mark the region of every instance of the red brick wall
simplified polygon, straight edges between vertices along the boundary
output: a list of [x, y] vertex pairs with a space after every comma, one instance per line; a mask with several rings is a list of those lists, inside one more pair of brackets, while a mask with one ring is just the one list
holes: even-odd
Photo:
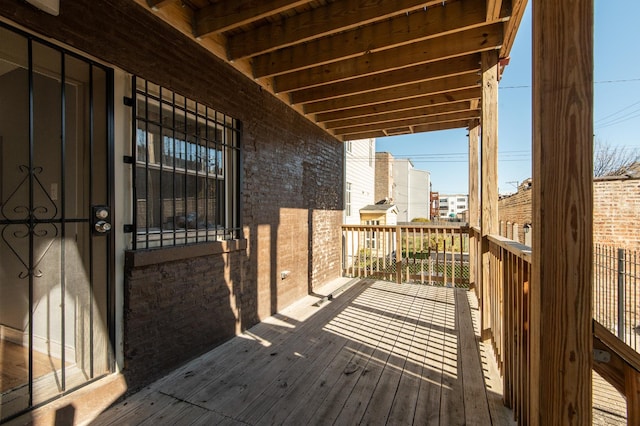
[[[594, 243], [612, 245], [618, 248], [640, 248], [640, 179], [596, 179], [593, 185], [594, 204], [593, 217]], [[524, 234], [522, 228], [524, 223], [531, 223], [531, 197], [532, 191], [520, 189], [519, 193], [504, 198], [499, 201], [499, 219], [501, 223], [501, 232], [504, 233], [508, 222], [518, 224], [518, 236], [520, 242], [524, 242]]]
[[640, 180], [634, 179], [622, 179], [618, 180], [594, 180], [594, 243], [613, 245], [618, 248], [627, 248], [640, 249]]
[[392, 197], [393, 183], [393, 177], [392, 162], [393, 158], [391, 154], [386, 152], [377, 152], [375, 159], [375, 179], [374, 198], [375, 202]]
[[[500, 226], [500, 232], [503, 236], [507, 236], [514, 240], [524, 243], [525, 239], [523, 228], [524, 223], [531, 223], [531, 200], [532, 192], [530, 188], [525, 189], [521, 187], [517, 193], [499, 200], [498, 205], [498, 210]], [[517, 224], [516, 236], [512, 234], [513, 224]], [[512, 229], [507, 230], [508, 226]]]
[[[156, 262], [140, 266], [134, 253], [128, 255], [124, 287], [124, 369], [130, 389], [136, 389], [183, 362], [216, 345], [306, 295], [310, 290], [340, 276], [343, 169], [343, 147], [340, 143], [235, 70], [183, 36], [131, 0], [94, 1], [80, 0], [62, 2], [60, 16], [53, 17], [15, 0], [0, 0], [0, 14], [43, 35], [56, 39], [127, 71], [174, 90], [242, 121], [243, 172], [242, 215], [246, 244], [233, 251], [215, 254], [198, 252], [185, 258], [175, 250], [159, 250]], [[288, 277], [281, 279], [282, 271], [288, 271]]]

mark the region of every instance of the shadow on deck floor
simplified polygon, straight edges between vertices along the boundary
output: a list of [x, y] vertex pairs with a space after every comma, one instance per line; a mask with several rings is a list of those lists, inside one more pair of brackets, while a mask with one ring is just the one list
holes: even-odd
[[481, 360], [466, 290], [355, 279], [353, 285], [329, 302], [314, 306], [318, 298], [309, 297], [186, 365], [101, 414], [93, 424], [221, 424], [225, 425], [318, 424], [508, 424], [508, 411], [495, 402], [501, 399], [498, 388], [486, 390], [482, 366], [493, 360], [486, 358]]

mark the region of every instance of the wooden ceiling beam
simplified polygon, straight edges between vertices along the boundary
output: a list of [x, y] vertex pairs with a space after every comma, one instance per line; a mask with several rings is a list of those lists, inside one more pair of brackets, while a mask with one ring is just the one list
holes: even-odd
[[469, 120], [461, 120], [459, 121], [454, 121], [439, 123], [430, 124], [415, 126], [414, 129], [414, 133], [419, 133], [433, 131], [438, 131], [455, 129], [460, 128], [465, 128], [468, 126]]
[[508, 58], [515, 39], [516, 34], [520, 26], [521, 21], [523, 17], [527, 2], [527, 0], [511, 0], [507, 6], [510, 8], [509, 13], [510, 19], [506, 22], [505, 27], [504, 42], [500, 52], [500, 58]]
[[431, 124], [451, 122], [455, 122], [477, 118], [480, 114], [480, 110], [468, 110], [452, 113], [444, 114], [440, 114], [432, 116], [417, 117], [409, 119], [399, 120], [383, 123], [375, 123], [358, 126], [345, 127], [332, 129], [336, 135], [347, 135], [392, 128], [407, 127], [412, 127]]
[[334, 129], [346, 127], [353, 127], [361, 125], [391, 122], [399, 120], [416, 118], [421, 117], [434, 116], [440, 114], [454, 113], [469, 110], [475, 108], [470, 108], [470, 101], [461, 101], [457, 102], [432, 106], [424, 106], [416, 108], [384, 113], [368, 115], [349, 119], [343, 119], [323, 123], [327, 129]]
[[327, 85], [319, 86], [291, 93], [291, 100], [292, 104], [305, 103], [322, 99], [327, 99], [403, 85], [416, 82], [438, 79], [450, 76], [472, 73], [478, 73], [480, 69], [480, 54], [473, 54], [467, 56], [429, 63], [378, 74], [356, 78]]
[[397, 16], [391, 19], [301, 44], [296, 45], [254, 57], [252, 61], [256, 75], [273, 75], [302, 69], [385, 49], [435, 37], [485, 24], [486, 6], [485, 0], [468, 0], [453, 3], [444, 7], [436, 7], [425, 10], [419, 10], [409, 14]]
[[261, 26], [249, 31], [230, 36], [227, 45], [230, 58], [240, 58], [259, 54], [300, 43], [378, 21], [426, 7], [441, 4], [442, 0], [396, 0], [392, 1], [384, 0], [345, 0], [331, 3], [288, 18], [277, 24]]
[[497, 23], [491, 25], [472, 29], [391, 49], [369, 54], [339, 62], [307, 69], [277, 76], [274, 79], [274, 84], [281, 93], [330, 83], [401, 68], [469, 54], [499, 48], [502, 43], [503, 23]]
[[343, 119], [348, 119], [360, 117], [366, 117], [371, 115], [389, 113], [428, 106], [434, 106], [474, 99], [479, 99], [481, 95], [481, 87], [476, 87], [460, 90], [456, 90], [445, 93], [429, 94], [413, 98], [391, 101], [380, 104], [369, 105], [334, 111], [319, 113], [314, 116], [316, 122], [328, 123]]
[[502, 0], [486, 0], [486, 22], [492, 22], [498, 19], [502, 10]]
[[479, 77], [474, 74], [464, 74], [466, 75], [448, 77], [441, 79], [409, 84], [403, 86], [384, 89], [375, 92], [371, 92], [305, 104], [303, 109], [307, 114], [346, 109], [366, 105], [388, 102], [394, 100], [422, 96], [429, 94], [445, 93], [452, 90], [458, 90], [464, 88], [479, 87]]
[[[408, 133], [419, 133], [424, 132], [448, 130], [460, 128], [465, 128], [468, 126], [469, 120], [463, 120], [459, 121], [431, 124], [420, 125], [412, 127]], [[367, 132], [347, 135], [339, 137], [342, 141], [344, 141], [371, 138], [380, 138], [388, 136], [383, 130]], [[388, 131], [393, 129], [384, 129]]]
[[308, 0], [244, 0], [240, 1], [219, 1], [196, 11], [194, 19], [194, 35], [197, 37], [205, 37], [217, 33], [227, 31], [294, 8], [308, 3]]

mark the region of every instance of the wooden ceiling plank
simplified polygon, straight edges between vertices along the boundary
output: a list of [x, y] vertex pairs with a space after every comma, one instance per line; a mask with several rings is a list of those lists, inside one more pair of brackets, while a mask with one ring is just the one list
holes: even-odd
[[219, 1], [196, 11], [194, 19], [194, 35], [197, 37], [205, 37], [212, 34], [226, 31], [257, 21], [266, 17], [276, 15], [280, 13], [308, 3], [308, 0], [245, 0], [243, 1]]
[[334, 110], [346, 109], [359, 106], [388, 102], [394, 100], [422, 96], [428, 94], [444, 93], [453, 90], [458, 90], [464, 88], [479, 87], [479, 76], [474, 75], [467, 75], [447, 77], [442, 79], [416, 83], [372, 92], [305, 104], [303, 109], [306, 114], [322, 112]]
[[481, 89], [480, 87], [451, 91], [446, 93], [428, 94], [412, 98], [391, 101], [380, 104], [368, 105], [333, 111], [319, 113], [314, 116], [317, 122], [329, 123], [337, 120], [361, 117], [365, 117], [372, 115], [412, 109], [427, 106], [440, 105], [473, 99], [478, 99], [481, 95]]
[[229, 37], [228, 46], [229, 56], [233, 58], [248, 57], [311, 40], [317, 38], [347, 30], [425, 7], [441, 4], [441, 0], [422, 1], [418, 0], [344, 0], [330, 3], [323, 7], [316, 8], [292, 17], [273, 25], [266, 25]]
[[368, 52], [373, 52], [455, 32], [485, 24], [485, 0], [468, 0], [453, 3], [444, 7], [437, 7], [395, 17], [389, 20], [374, 23], [345, 32], [299, 44], [255, 57], [252, 59], [256, 75], [275, 75], [285, 72], [289, 72], [356, 56]]
[[327, 129], [334, 129], [344, 127], [350, 127], [367, 124], [391, 122], [399, 120], [430, 116], [434, 116], [439, 114], [454, 113], [469, 110], [475, 108], [469, 108], [471, 102], [467, 101], [457, 102], [432, 106], [424, 106], [417, 108], [409, 109], [378, 114], [374, 114], [360, 117], [343, 119], [324, 123]]
[[454, 122], [462, 120], [467, 120], [477, 118], [480, 114], [480, 110], [468, 110], [459, 112], [446, 114], [440, 114], [432, 116], [427, 116], [382, 123], [373, 123], [364, 125], [338, 128], [333, 129], [336, 135], [343, 135], [360, 133], [382, 129], [396, 128], [401, 127], [412, 127], [421, 125], [441, 123]]
[[279, 92], [287, 92], [373, 74], [454, 57], [499, 48], [502, 42], [503, 23], [489, 25], [416, 43], [365, 55], [331, 64], [311, 68], [274, 77], [274, 84]]
[[291, 100], [292, 104], [304, 103], [323, 99], [327, 99], [403, 85], [415, 82], [430, 80], [469, 73], [478, 73], [480, 69], [479, 61], [480, 57], [479, 53], [466, 56], [429, 63], [378, 74], [371, 76], [366, 76], [327, 85], [319, 86], [291, 93]]
[[156, 10], [166, 6], [169, 4], [173, 3], [177, 0], [146, 0], [147, 5], [154, 10]]

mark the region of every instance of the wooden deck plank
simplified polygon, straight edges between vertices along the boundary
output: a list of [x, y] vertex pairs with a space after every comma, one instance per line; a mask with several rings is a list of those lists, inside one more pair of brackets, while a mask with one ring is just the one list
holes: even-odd
[[[311, 307], [323, 296], [330, 294], [340, 287], [354, 282], [354, 280], [339, 279], [334, 285], [330, 284], [317, 291], [319, 297], [308, 296], [277, 314], [265, 320], [246, 331], [236, 338], [228, 341], [219, 346], [215, 350], [207, 353], [178, 368], [166, 377], [167, 385], [164, 378], [159, 381], [160, 385], [164, 392], [183, 399], [189, 394], [200, 390], [217, 377], [228, 372], [227, 363], [237, 366], [252, 362], [261, 357], [264, 351], [255, 350], [271, 346], [286, 338], [293, 330], [295, 325], [304, 322], [328, 305], [324, 304], [319, 307]], [[349, 295], [339, 298], [348, 299]]]
[[443, 341], [442, 364], [442, 383], [440, 413], [440, 420], [441, 424], [464, 424], [464, 400], [463, 396], [461, 371], [462, 365], [458, 355], [459, 333], [456, 322], [456, 317], [459, 313], [456, 306], [454, 293], [455, 289], [447, 293], [444, 305], [445, 312], [442, 317], [442, 327], [441, 338]]
[[108, 415], [104, 415], [97, 418], [92, 424], [96, 426], [118, 426], [137, 425], [142, 423], [151, 417], [164, 407], [172, 405], [175, 399], [159, 392], [151, 388], [147, 388], [107, 411]]
[[[251, 424], [258, 421], [263, 424], [278, 424], [284, 421], [299, 404], [306, 411], [312, 410], [312, 404], [321, 400], [324, 391], [328, 392], [332, 389], [327, 384], [329, 373], [333, 374], [340, 371], [339, 366], [349, 362], [358, 362], [353, 359], [354, 355], [341, 353], [345, 345], [353, 346], [352, 341], [356, 341], [367, 333], [366, 327], [367, 322], [359, 318], [361, 313], [355, 313], [352, 305], [345, 308], [337, 306], [342, 311], [337, 310], [333, 312], [334, 318], [328, 323], [319, 324], [318, 328], [329, 332], [313, 334], [329, 339], [330, 344], [318, 351], [308, 353], [309, 358], [312, 362], [309, 368], [298, 370], [299, 376], [297, 380], [293, 380], [291, 385], [283, 392], [265, 396], [269, 403], [257, 401], [257, 405], [243, 411], [239, 418]], [[297, 372], [291, 371], [291, 378]], [[314, 391], [309, 390], [314, 387], [318, 388]], [[347, 301], [352, 302], [353, 298]]]
[[[185, 366], [103, 413], [94, 424], [160, 424], [177, 423], [234, 425], [311, 424], [464, 424], [484, 424], [488, 417], [487, 397], [482, 383], [476, 338], [465, 293], [450, 288], [368, 281], [360, 287], [356, 287], [319, 309], [310, 306], [302, 307], [294, 314], [300, 321], [284, 312], [269, 325], [248, 331], [261, 333], [249, 342], [239, 337]], [[287, 317], [295, 327], [285, 327]], [[267, 335], [268, 346], [259, 343]], [[179, 388], [180, 394], [168, 393]], [[197, 383], [197, 390], [188, 387]]]
[[439, 411], [441, 390], [442, 372], [440, 361], [436, 363], [435, 360], [439, 358], [438, 353], [440, 349], [436, 347], [434, 336], [434, 314], [439, 303], [437, 299], [438, 288], [427, 286], [425, 297], [428, 301], [427, 310], [423, 312], [423, 320], [428, 324], [425, 328], [422, 344], [424, 348], [419, 384], [417, 393], [413, 420], [413, 424], [426, 425], [439, 424]]
[[[268, 356], [256, 353], [248, 363], [238, 363], [238, 359], [223, 363], [224, 371], [222, 375], [214, 378], [198, 392], [188, 394], [185, 398], [193, 401], [213, 411], [224, 412], [235, 415], [261, 394], [263, 390], [273, 382], [277, 382], [279, 376], [303, 358], [297, 354], [310, 354], [315, 345], [325, 343], [316, 337], [315, 329], [323, 325], [336, 315], [350, 300], [350, 291], [343, 296], [333, 300], [330, 306], [326, 306], [317, 312], [313, 320], [298, 325], [288, 333], [277, 337], [268, 348], [264, 348], [261, 352], [268, 352]], [[362, 289], [355, 287], [351, 291], [357, 293]]]
[[[388, 424], [396, 424], [405, 423], [409, 418], [412, 423], [415, 406], [415, 401], [410, 384], [415, 388], [417, 379], [416, 371], [422, 364], [416, 365], [409, 356], [413, 347], [413, 343], [421, 316], [424, 301], [420, 296], [421, 287], [417, 287], [417, 292], [413, 296], [411, 307], [403, 321], [402, 328], [399, 332], [395, 344], [382, 375], [369, 403], [369, 407], [375, 407], [375, 409], [367, 409], [361, 423], [377, 423], [384, 419]], [[390, 417], [395, 402], [396, 407], [393, 422]], [[406, 378], [403, 389], [403, 378]]]
[[[280, 347], [293, 336], [305, 336], [306, 330], [314, 327], [317, 322], [329, 321], [335, 314], [334, 309], [338, 309], [348, 303], [351, 297], [364, 289], [357, 283], [330, 303], [317, 307], [310, 304], [297, 304], [292, 308], [274, 316], [246, 334], [253, 337], [241, 342], [232, 343], [221, 349], [219, 356], [208, 357], [207, 362], [199, 364], [196, 362], [188, 368], [181, 368], [184, 373], [177, 385], [173, 379], [161, 388], [164, 392], [177, 398], [185, 400], [196, 400], [202, 405], [213, 404], [210, 408], [215, 410], [215, 405], [219, 395], [225, 392], [241, 392], [246, 389], [246, 377], [252, 379], [248, 373], [270, 368], [269, 364], [275, 362]], [[313, 314], [313, 321], [298, 320], [300, 318], [310, 318]]]
[[209, 411], [203, 408], [173, 398], [172, 402], [168, 403], [161, 407], [157, 407], [155, 412], [145, 420], [139, 423], [140, 426], [169, 425], [186, 424], [190, 424], [198, 420], [204, 416], [209, 417], [210, 413]]
[[[380, 405], [371, 404], [375, 394], [376, 388], [383, 387], [386, 391], [395, 393], [395, 388], [387, 383], [381, 383], [380, 379], [382, 378], [391, 356], [394, 345], [402, 328], [402, 323], [412, 305], [412, 301], [400, 294], [401, 298], [390, 289], [389, 291], [383, 290], [386, 294], [392, 294], [386, 297], [390, 307], [395, 307], [395, 312], [391, 309], [387, 326], [375, 344], [375, 348], [364, 369], [367, 373], [360, 376], [353, 390], [345, 402], [339, 418], [352, 423], [360, 423], [365, 422], [364, 416], [370, 411], [374, 411], [373, 418], [386, 418], [388, 413], [384, 411]], [[385, 301], [385, 294], [382, 294], [379, 303]], [[395, 380], [396, 374], [391, 373]]]
[[432, 312], [432, 306], [433, 302], [429, 300], [427, 291], [430, 287], [421, 287], [416, 297], [419, 299], [419, 311], [412, 337], [411, 342], [406, 355], [407, 359], [403, 371], [387, 421], [390, 424], [413, 424], [417, 403], [416, 397], [419, 393], [428, 341], [430, 331], [429, 326], [430, 317], [428, 312]]
[[[354, 309], [352, 315], [352, 321], [358, 325], [360, 332], [358, 338], [359, 343], [349, 343], [343, 347], [346, 357], [351, 356], [342, 369], [342, 373], [331, 388], [324, 388], [322, 393], [315, 392], [310, 394], [312, 399], [317, 398], [316, 403], [317, 407], [312, 417], [320, 424], [332, 424], [339, 416], [345, 401], [352, 391], [361, 375], [367, 373], [366, 366], [375, 348], [372, 342], [372, 336], [380, 330], [371, 324], [383, 324], [384, 319], [379, 315], [360, 309]], [[304, 412], [304, 406], [300, 404], [300, 409]], [[296, 417], [292, 416], [292, 422]], [[359, 318], [354, 318], [355, 314]]]
[[[342, 409], [346, 401], [354, 389], [362, 375], [370, 374], [365, 364], [365, 369], [351, 380], [348, 386], [343, 381], [340, 385], [340, 390], [337, 392], [333, 392], [324, 401], [320, 410], [316, 411], [316, 416], [323, 419], [323, 422], [332, 423], [340, 417]], [[375, 338], [366, 346], [366, 352], [362, 352], [361, 355], [371, 357], [373, 354], [376, 347], [374, 344], [376, 342]]]
[[[380, 301], [374, 296], [390, 283], [376, 283], [368, 290], [368, 294], [364, 294], [354, 301], [355, 306], [361, 310], [361, 315], [368, 318], [362, 325], [368, 328], [367, 332], [358, 336], [362, 344], [342, 352], [323, 374], [320, 379], [311, 386], [307, 396], [286, 419], [286, 424], [292, 425], [310, 423], [321, 424], [325, 421], [338, 415], [348, 421], [357, 421], [355, 416], [346, 413], [331, 411], [326, 408], [339, 408], [345, 404], [344, 400], [348, 399], [353, 392], [352, 389], [365, 378], [373, 377], [371, 360], [381, 342], [388, 334], [388, 328], [392, 327], [393, 319], [387, 312], [380, 308]], [[401, 306], [403, 297], [392, 296], [386, 302], [396, 304], [397, 309]], [[332, 404], [324, 403], [328, 395], [331, 395]]]
[[464, 399], [465, 421], [467, 425], [477, 424], [478, 425], [486, 425], [491, 424], [491, 419], [488, 404], [482, 397], [485, 393], [485, 386], [479, 354], [478, 345], [473, 327], [469, 304], [464, 290], [459, 289], [455, 291], [458, 326], [459, 333], [458, 356], [460, 361], [462, 377]]
[[481, 341], [480, 322], [480, 314], [478, 310], [478, 302], [477, 298], [473, 292], [467, 292], [467, 298], [471, 311], [471, 316], [476, 340], [479, 341], [480, 360], [484, 376], [485, 390], [492, 423], [494, 425], [514, 426], [517, 424], [514, 419], [514, 412], [503, 405], [503, 382], [500, 376], [491, 345], [490, 341]]

